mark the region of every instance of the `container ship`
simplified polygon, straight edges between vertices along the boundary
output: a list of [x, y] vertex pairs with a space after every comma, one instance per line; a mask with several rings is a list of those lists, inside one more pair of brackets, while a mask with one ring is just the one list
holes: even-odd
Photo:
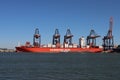
[[37, 29], [39, 28], [35, 29], [35, 32], [33, 36], [33, 43], [31, 46], [30, 42], [26, 42], [26, 44], [24, 45], [20, 45], [16, 47], [14, 48], [16, 48], [16, 52], [33, 52], [37, 53], [35, 52], [40, 53], [54, 53], [69, 52], [73, 52], [71, 53], [77, 52], [81, 53], [86, 52], [95, 53], [102, 52], [103, 50], [103, 48], [99, 46], [96, 46], [96, 38], [100, 37], [100, 36], [96, 34], [94, 30], [91, 30], [89, 35], [88, 35], [86, 39], [83, 37], [79, 38], [79, 44], [76, 44], [72, 43], [73, 34], [72, 36], [70, 29], [67, 29], [67, 31], [65, 35], [64, 36], [63, 44], [60, 43], [60, 37], [59, 30], [57, 29], [55, 29], [55, 33], [53, 35], [53, 39], [51, 44], [49, 44], [45, 45], [41, 44], [41, 35], [39, 33], [39, 29]]
[[67, 29], [67, 31], [65, 35], [64, 34], [64, 39], [62, 45], [60, 42], [60, 36], [59, 31], [60, 30], [56, 29], [54, 34], [53, 35], [53, 39], [51, 44], [49, 44], [45, 45], [41, 44], [41, 34], [40, 36], [38, 27], [36, 30], [35, 28], [35, 32], [33, 36], [33, 43], [31, 46], [30, 42], [25, 42], [27, 43], [23, 46], [17, 46], [16, 49], [17, 52], [36, 52], [40, 53], [38, 52], [45, 53], [53, 53], [68, 52], [89, 52], [93, 53], [102, 52], [110, 52], [114, 51], [115, 52], [119, 52], [120, 50], [119, 46], [118, 48], [114, 48], [114, 36], [112, 35], [113, 21], [113, 17], [110, 17], [109, 24], [109, 29], [107, 33], [108, 34], [104, 36], [102, 40], [103, 40], [103, 42], [102, 46], [96, 46], [96, 38], [100, 37], [100, 35], [97, 35], [95, 31], [93, 30], [91, 30], [89, 35], [88, 35], [86, 39], [83, 37], [79, 38], [79, 44], [74, 44], [72, 41], [73, 36], [70, 30], [71, 29]]

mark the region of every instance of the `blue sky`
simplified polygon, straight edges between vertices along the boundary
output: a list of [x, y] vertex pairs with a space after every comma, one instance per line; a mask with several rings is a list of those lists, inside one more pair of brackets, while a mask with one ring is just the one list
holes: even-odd
[[63, 42], [63, 38], [66, 32], [67, 28], [70, 28], [73, 35], [74, 35], [73, 39], [73, 43], [77, 43], [79, 42], [78, 39], [82, 36], [84, 36], [86, 38], [89, 34], [91, 29], [93, 29], [95, 30], [97, 34], [101, 35], [101, 37], [97, 39], [97, 43], [98, 45], [102, 45], [102, 39], [104, 35], [106, 35], [109, 28], [109, 20], [112, 15], [114, 21], [113, 28], [113, 33], [115, 41], [115, 44], [120, 44], [120, 34], [119, 36], [120, 28], [120, 0], [0, 0], [0, 47], [3, 48], [14, 48], [17, 44], [19, 41], [22, 45], [23, 44], [27, 41], [30, 41], [32, 44], [33, 36], [35, 28], [39, 28], [40, 34], [41, 34], [42, 44], [52, 43], [52, 37], [56, 28], [58, 28], [61, 35], [61, 42]]

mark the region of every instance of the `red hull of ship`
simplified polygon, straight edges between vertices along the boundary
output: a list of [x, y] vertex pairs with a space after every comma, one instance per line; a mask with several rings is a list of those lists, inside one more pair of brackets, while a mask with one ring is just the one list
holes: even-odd
[[22, 46], [20, 47], [16, 47], [16, 51], [19, 52], [33, 52], [46, 53], [53, 53], [66, 52], [89, 52], [93, 53], [102, 52], [102, 49], [100, 48], [47, 48], [33, 47], [26, 47]]

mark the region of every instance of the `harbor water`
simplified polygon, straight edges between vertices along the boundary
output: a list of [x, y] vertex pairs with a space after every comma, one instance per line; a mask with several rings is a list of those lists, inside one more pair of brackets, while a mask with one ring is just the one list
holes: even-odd
[[46, 54], [38, 53], [0, 53], [0, 80], [120, 80], [120, 54], [118, 53], [99, 53], [95, 54], [89, 53], [66, 53], [54, 54], [44, 53]]

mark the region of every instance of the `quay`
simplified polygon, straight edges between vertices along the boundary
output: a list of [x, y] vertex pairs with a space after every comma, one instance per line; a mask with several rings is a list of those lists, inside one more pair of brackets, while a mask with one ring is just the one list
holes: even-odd
[[15, 52], [15, 50], [13, 49], [1, 48], [0, 47], [0, 52]]

